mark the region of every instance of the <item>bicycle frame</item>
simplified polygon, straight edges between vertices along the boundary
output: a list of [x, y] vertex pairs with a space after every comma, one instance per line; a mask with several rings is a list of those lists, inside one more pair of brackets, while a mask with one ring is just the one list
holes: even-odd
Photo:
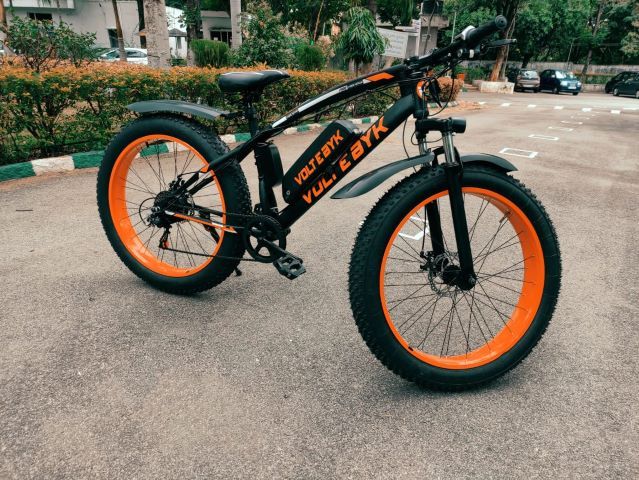
[[[228, 162], [234, 160], [240, 162], [252, 152], [285, 129], [299, 122], [302, 118], [319, 111], [328, 106], [395, 83], [399, 84], [402, 96], [371, 125], [368, 129], [352, 142], [333, 168], [326, 171], [305, 190], [301, 197], [273, 215], [283, 228], [288, 228], [300, 218], [320, 199], [338, 183], [403, 122], [423, 103], [417, 96], [417, 84], [424, 76], [412, 78], [408, 76], [412, 71], [405, 65], [399, 65], [343, 83], [309, 100], [262, 130], [258, 130], [256, 122], [251, 127], [251, 136], [249, 140], [211, 162], [204, 168], [187, 179], [181, 188], [193, 194], [212, 181], [212, 176], [199, 180], [200, 174], [221, 169]], [[265, 165], [260, 164], [259, 156], [255, 155], [260, 183], [260, 200], [262, 204], [268, 203], [273, 196], [273, 187], [263, 180]]]

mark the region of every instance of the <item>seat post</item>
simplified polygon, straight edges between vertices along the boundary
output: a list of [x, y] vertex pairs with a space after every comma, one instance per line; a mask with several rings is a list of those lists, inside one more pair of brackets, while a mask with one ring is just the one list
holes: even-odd
[[249, 131], [252, 138], [256, 135], [259, 129], [259, 124], [256, 110], [253, 103], [251, 94], [247, 94], [243, 99], [244, 107], [244, 114], [248, 121], [249, 125]]

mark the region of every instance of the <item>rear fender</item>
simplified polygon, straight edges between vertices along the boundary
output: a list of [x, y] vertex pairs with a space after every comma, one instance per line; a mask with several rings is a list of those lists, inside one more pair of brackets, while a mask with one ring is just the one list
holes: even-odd
[[147, 113], [166, 112], [188, 114], [201, 118], [212, 120], [222, 117], [227, 116], [229, 112], [204, 105], [175, 100], [154, 100], [152, 101], [143, 101], [134, 103], [127, 105], [127, 108], [135, 112], [143, 114]]

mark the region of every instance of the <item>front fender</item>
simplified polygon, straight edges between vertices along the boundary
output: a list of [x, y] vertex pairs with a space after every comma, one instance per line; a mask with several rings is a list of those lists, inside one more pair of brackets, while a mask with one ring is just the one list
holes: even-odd
[[127, 108], [135, 112], [140, 113], [168, 112], [189, 114], [198, 117], [213, 120], [221, 116], [227, 116], [229, 112], [204, 105], [188, 102], [176, 100], [154, 100], [152, 101], [143, 101], [134, 103], [127, 105]]
[[366, 193], [379, 185], [396, 173], [407, 168], [430, 163], [436, 156], [432, 153], [426, 154], [397, 161], [383, 166], [366, 173], [348, 184], [331, 196], [334, 199], [353, 198]]
[[[337, 191], [331, 198], [336, 199], [353, 198], [365, 194], [378, 186], [393, 175], [402, 170], [420, 165], [430, 164], [438, 153], [438, 148], [435, 152], [397, 161], [378, 168], [364, 174]], [[517, 169], [512, 163], [500, 157], [491, 154], [471, 153], [460, 157], [462, 164], [483, 164], [495, 167], [505, 172], [517, 171]]]

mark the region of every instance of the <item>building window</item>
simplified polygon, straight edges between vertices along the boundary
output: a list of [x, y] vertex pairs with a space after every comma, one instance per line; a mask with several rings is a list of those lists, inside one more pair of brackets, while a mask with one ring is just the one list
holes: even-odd
[[210, 39], [213, 40], [220, 41], [226, 43], [230, 46], [231, 45], [232, 33], [230, 30], [211, 30], [210, 33]]
[[27, 14], [30, 19], [40, 21], [52, 21], [53, 19], [52, 14], [50, 13], [38, 13], [30, 12]]
[[176, 37], [176, 47], [178, 50], [182, 48], [182, 41], [181, 37]]
[[115, 29], [107, 29], [110, 47], [113, 48], [118, 48], [117, 30]]

